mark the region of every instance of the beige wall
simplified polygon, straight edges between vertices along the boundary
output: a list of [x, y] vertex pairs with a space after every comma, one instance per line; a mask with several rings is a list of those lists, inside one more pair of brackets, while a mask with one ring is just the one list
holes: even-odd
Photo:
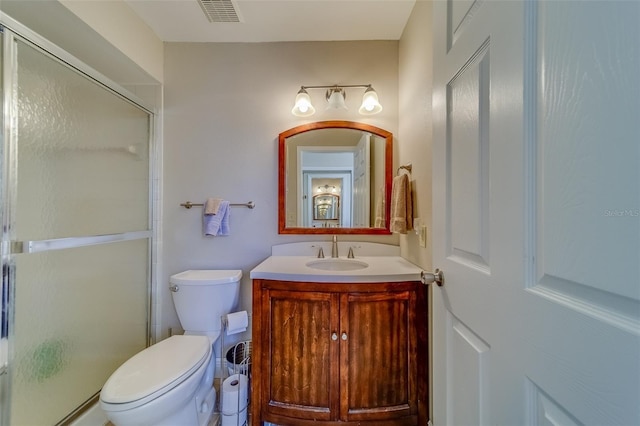
[[431, 191], [431, 143], [432, 129], [431, 106], [432, 84], [432, 2], [417, 0], [399, 44], [399, 127], [398, 136], [399, 154], [397, 160], [399, 164], [412, 163], [413, 169], [411, 175], [412, 186], [414, 193], [414, 216], [420, 218], [427, 226], [427, 248], [420, 247], [417, 235], [412, 233], [400, 237], [400, 243], [402, 256], [425, 269], [431, 269], [431, 222], [432, 218]]
[[106, 40], [134, 62], [138, 64], [142, 69], [159, 82], [163, 82], [163, 43], [155, 34], [133, 11], [123, 0], [95, 1], [59, 0], [61, 4], [67, 8], [92, 28]]
[[[165, 68], [163, 233], [163, 267], [158, 278], [159, 337], [166, 335], [168, 327], [179, 327], [167, 286], [170, 275], [187, 269], [208, 268], [241, 269], [244, 275], [242, 286], [242, 309], [251, 310], [250, 270], [270, 255], [271, 245], [296, 241], [329, 240], [330, 236], [277, 235], [277, 139], [280, 132], [310, 121], [337, 119], [360, 121], [398, 133], [398, 41], [375, 42], [320, 42], [239, 44], [209, 43], [166, 43]], [[324, 90], [308, 90], [318, 110], [310, 119], [291, 115], [294, 98], [301, 85], [364, 84], [372, 83], [385, 109], [379, 115], [364, 118], [357, 113], [364, 89], [347, 89], [347, 111], [324, 110]], [[203, 237], [202, 232], [202, 209], [186, 210], [178, 205], [185, 201], [201, 202], [212, 196], [224, 198], [237, 203], [254, 200], [256, 209], [233, 208], [231, 212], [231, 235], [227, 237]], [[397, 244], [398, 236], [342, 236], [340, 240], [361, 240]]]
[[[81, 2], [65, 0], [61, 1], [53, 0], [0, 0], [0, 9], [8, 18], [5, 23], [12, 29], [10, 22], [14, 20], [56, 45], [116, 83], [127, 87], [156, 86], [162, 82], [163, 60], [163, 43], [131, 10], [122, 0]], [[141, 89], [144, 100], [159, 108], [157, 90], [152, 87], [147, 89]]]
[[[430, 1], [417, 0], [409, 21], [406, 26], [399, 44], [399, 119], [399, 162], [403, 164], [409, 162], [413, 164], [412, 179], [414, 194], [414, 212], [427, 226], [427, 241], [426, 248], [420, 247], [416, 233], [402, 237], [400, 241], [401, 255], [426, 270], [432, 270], [432, 242], [430, 237], [432, 225], [432, 166], [432, 75], [433, 64], [432, 43], [432, 5]], [[433, 391], [430, 387], [430, 412], [433, 412]], [[429, 336], [432, 335], [431, 315], [429, 315]], [[429, 337], [429, 353], [434, 352]], [[430, 372], [432, 368], [430, 355]]]

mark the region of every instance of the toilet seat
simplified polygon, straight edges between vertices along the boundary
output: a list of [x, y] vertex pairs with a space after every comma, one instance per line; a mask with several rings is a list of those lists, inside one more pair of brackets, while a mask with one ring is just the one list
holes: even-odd
[[186, 380], [208, 360], [211, 354], [211, 342], [206, 336], [187, 335], [178, 335], [169, 338], [155, 344], [138, 353], [123, 364], [111, 375], [101, 391], [100, 398], [102, 402], [108, 404], [117, 411], [131, 409], [144, 404], [164, 394]]

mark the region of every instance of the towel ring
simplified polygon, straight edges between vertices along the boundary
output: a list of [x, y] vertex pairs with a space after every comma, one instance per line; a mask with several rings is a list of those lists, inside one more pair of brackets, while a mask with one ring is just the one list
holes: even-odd
[[401, 170], [403, 169], [407, 170], [410, 175], [412, 170], [412, 165], [413, 164], [409, 163], [408, 164], [400, 166], [397, 170], [396, 175], [399, 175]]

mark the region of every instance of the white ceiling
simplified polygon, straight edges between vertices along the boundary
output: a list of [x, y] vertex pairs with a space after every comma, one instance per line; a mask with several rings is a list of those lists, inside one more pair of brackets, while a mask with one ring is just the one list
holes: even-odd
[[171, 42], [263, 42], [286, 41], [334, 41], [357, 40], [398, 40], [401, 35], [416, 0], [233, 0], [242, 23], [210, 23], [197, 0], [124, 0], [140, 18], [149, 25], [161, 40]]

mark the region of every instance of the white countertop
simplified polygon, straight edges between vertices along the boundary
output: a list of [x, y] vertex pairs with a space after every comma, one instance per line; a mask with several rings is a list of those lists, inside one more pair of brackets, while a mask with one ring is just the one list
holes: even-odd
[[[352, 260], [367, 263], [368, 268], [353, 270], [321, 270], [309, 267], [307, 263], [320, 260], [316, 256], [282, 255], [271, 256], [251, 270], [250, 275], [251, 279], [266, 279], [301, 282], [342, 282], [361, 283], [415, 281], [420, 281], [421, 268], [398, 256], [357, 256]], [[339, 259], [345, 261], [351, 261], [345, 257], [340, 255]], [[324, 260], [329, 261], [332, 259], [328, 256]]]

